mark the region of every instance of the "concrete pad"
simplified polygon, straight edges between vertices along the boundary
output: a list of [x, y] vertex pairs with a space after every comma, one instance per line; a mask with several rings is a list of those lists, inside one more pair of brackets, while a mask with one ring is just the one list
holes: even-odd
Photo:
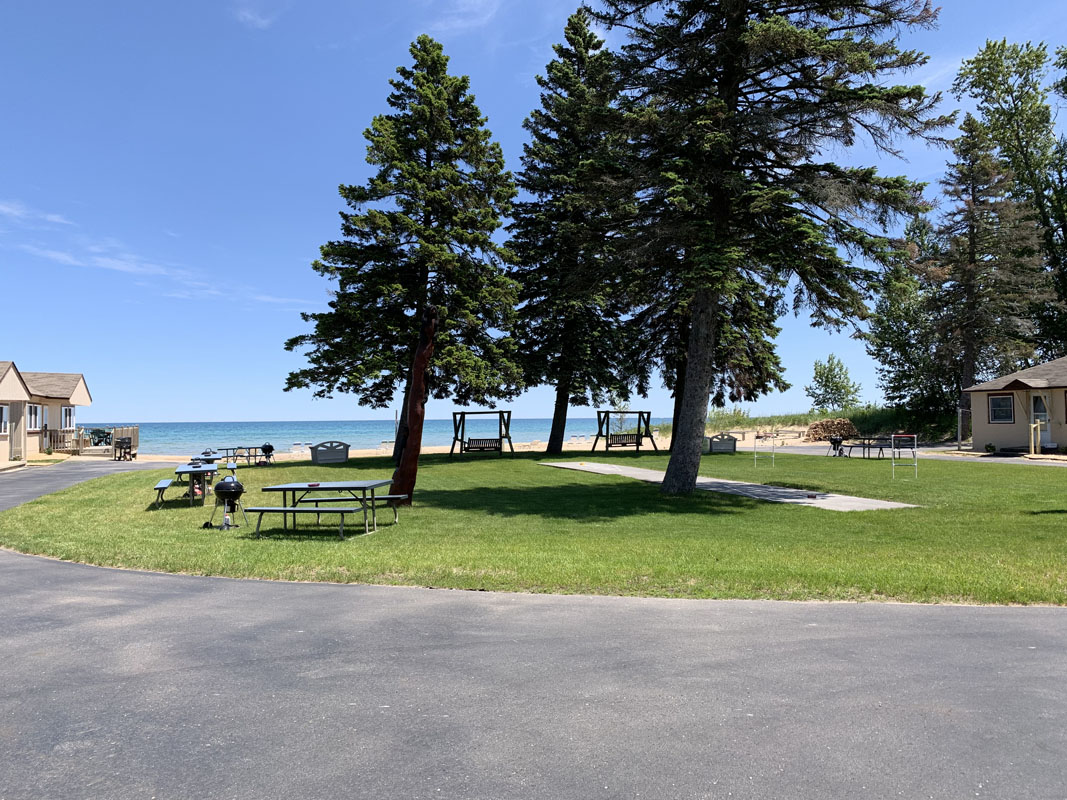
[[[916, 505], [829, 493], [823, 493], [715, 478], [699, 477], [696, 484], [698, 490], [738, 495], [764, 501], [808, 506], [835, 511], [856, 511], [916, 508]], [[618, 475], [657, 484], [661, 484], [665, 474], [660, 471], [614, 464], [591, 462], [538, 462], [542, 465], [607, 475]]]

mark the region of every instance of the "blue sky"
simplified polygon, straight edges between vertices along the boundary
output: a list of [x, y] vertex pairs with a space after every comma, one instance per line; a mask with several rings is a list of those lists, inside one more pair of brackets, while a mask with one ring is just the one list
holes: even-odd
[[[12, 359], [25, 371], [84, 372], [95, 402], [79, 420], [117, 421], [391, 419], [394, 411], [359, 408], [350, 397], [314, 401], [309, 392], [283, 393], [284, 377], [303, 360], [281, 348], [285, 338], [307, 330], [298, 312], [325, 308], [327, 283], [309, 268], [320, 244], [338, 235], [338, 183], [360, 183], [370, 174], [362, 134], [373, 116], [386, 110], [387, 83], [419, 32], [442, 40], [454, 73], [465, 73], [513, 172], [518, 169], [524, 134], [520, 123], [539, 100], [534, 75], [542, 71], [576, 3], [571, 0], [396, 0], [390, 3], [276, 0], [158, 3], [129, 0], [97, 3], [66, 2], [4, 3], [0, 15], [0, 272], [3, 276], [0, 359]], [[1059, 0], [945, 0], [939, 30], [909, 34], [905, 43], [929, 53], [932, 61], [912, 79], [946, 90], [961, 60], [974, 54], [987, 38], [1045, 41], [1067, 27], [1067, 4]], [[793, 390], [763, 399], [751, 407], [766, 413], [805, 409], [813, 361], [833, 352], [845, 361], [868, 401], [880, 400], [873, 364], [854, 339], [810, 329], [804, 320], [786, 319], [779, 346]], [[942, 173], [946, 153], [906, 144], [907, 162], [885, 162], [882, 171], [934, 182]], [[509, 404], [517, 417], [545, 417], [551, 414], [552, 390], [540, 387]], [[672, 399], [660, 388], [642, 406], [669, 416]], [[447, 417], [453, 406], [449, 401], [432, 401], [429, 417]], [[239, 357], [218, 359], [213, 352], [222, 346]]]

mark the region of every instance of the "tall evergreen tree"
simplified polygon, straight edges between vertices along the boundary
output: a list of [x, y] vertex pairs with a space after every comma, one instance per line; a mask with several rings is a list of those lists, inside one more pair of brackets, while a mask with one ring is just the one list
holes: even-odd
[[997, 156], [987, 127], [968, 114], [953, 145], [954, 159], [940, 185], [950, 204], [936, 233], [915, 224], [908, 229], [913, 240], [923, 239], [922, 246], [914, 245], [909, 274], [894, 271], [873, 317], [868, 350], [877, 360], [888, 400], [905, 402], [913, 411], [951, 411], [959, 402], [966, 406], [970, 397], [962, 392], [979, 381], [1024, 367], [1035, 352], [1037, 310], [1048, 306], [1052, 293], [1051, 280], [1043, 265], [1041, 231], [1028, 204], [1012, 196], [1014, 181], [1009, 165]]
[[[1050, 90], [1046, 85], [1049, 67], [1049, 55], [1045, 44], [1016, 44], [1001, 40], [987, 42], [975, 57], [964, 62], [953, 86], [956, 96], [968, 96], [976, 101], [980, 120], [986, 127], [1001, 156], [1011, 168], [1015, 181], [1014, 194], [1030, 203], [1043, 234], [1043, 250], [1047, 268], [1053, 276], [1055, 299], [1040, 310], [1040, 347], [1046, 358], [1067, 355], [1067, 139], [1056, 134], [1054, 114], [1049, 101]], [[1056, 66], [1067, 70], [1067, 50], [1060, 48]], [[1053, 88], [1067, 96], [1067, 79], [1053, 83]]]
[[[412, 67], [399, 67], [388, 100], [392, 113], [376, 116], [365, 133], [368, 162], [379, 169], [366, 185], [341, 185], [340, 193], [350, 210], [341, 213], [343, 239], [326, 243], [312, 268], [337, 284], [328, 312], [301, 315], [315, 330], [287, 340], [286, 349], [306, 348], [310, 366], [289, 374], [285, 388], [316, 387], [315, 395], [327, 397], [336, 392], [357, 394], [361, 406], [385, 407], [400, 389], [420, 384], [425, 392], [405, 393], [404, 416], [394, 453], [399, 462], [404, 447], [421, 448], [421, 436], [406, 436], [411, 410], [421, 414], [428, 397], [453, 397], [460, 403], [492, 404], [495, 399], [514, 395], [521, 387], [513, 340], [493, 332], [511, 328], [518, 287], [503, 271], [504, 252], [492, 239], [515, 194], [512, 178], [469, 90], [469, 78], [447, 74], [448, 61], [440, 44], [423, 34], [411, 45]], [[411, 375], [421, 330], [434, 333], [419, 363], [426, 375]], [[425, 321], [432, 308], [432, 325]]]
[[938, 347], [940, 316], [944, 312], [934, 285], [930, 281], [931, 265], [941, 257], [941, 246], [932, 222], [918, 215], [906, 228], [898, 259], [880, 276], [875, 305], [865, 338], [867, 352], [877, 364], [878, 382], [888, 403], [917, 412], [926, 411], [933, 415], [950, 412], [956, 404], [956, 383], [940, 360], [942, 354]]
[[533, 198], [516, 203], [510, 246], [518, 259], [515, 274], [521, 285], [518, 331], [519, 347], [527, 384], [547, 383], [555, 386], [555, 402], [547, 453], [561, 453], [569, 405], [601, 404], [613, 392], [625, 394], [627, 354], [624, 298], [619, 287], [625, 280], [612, 266], [611, 219], [620, 212], [614, 196], [605, 192], [605, 184], [618, 181], [621, 167], [619, 159], [620, 130], [615, 103], [619, 95], [611, 54], [603, 48], [604, 42], [590, 30], [588, 14], [580, 10], [567, 20], [564, 43], [553, 46], [557, 57], [547, 65], [545, 76], [536, 77], [542, 90], [540, 106], [523, 123], [532, 140], [525, 145], [518, 185]]
[[1051, 300], [1050, 283], [1043, 269], [1041, 234], [1031, 206], [1010, 196], [1015, 182], [1008, 164], [996, 156], [988, 128], [968, 114], [961, 127], [962, 134], [953, 144], [955, 159], [941, 185], [952, 205], [939, 232], [947, 247], [937, 266], [938, 300], [941, 310], [938, 342], [957, 384], [956, 390], [966, 403], [962, 390], [975, 384], [980, 376], [1016, 371], [1033, 356], [1036, 332], [1034, 314]]
[[[772, 303], [787, 284], [794, 287], [793, 307], [809, 306], [815, 323], [832, 325], [866, 314], [865, 300], [874, 273], [851, 262], [853, 256], [887, 264], [892, 248], [882, 233], [894, 214], [916, 209], [917, 187], [906, 179], [880, 177], [873, 168], [848, 168], [820, 159], [823, 147], [851, 145], [864, 133], [880, 151], [892, 152], [897, 136], [929, 136], [948, 121], [933, 114], [938, 97], [928, 97], [922, 87], [890, 85], [887, 75], [924, 64], [923, 55], [897, 47], [896, 32], [901, 28], [933, 26], [937, 15], [926, 0], [840, 0], [830, 3], [787, 0], [602, 0], [599, 21], [628, 29], [629, 41], [623, 50], [623, 77], [636, 101], [633, 119], [640, 166], [637, 175], [641, 197], [655, 220], [656, 235], [669, 242], [681, 256], [676, 277], [690, 316], [685, 384], [672, 455], [662, 488], [665, 493], [690, 493], [695, 485], [709, 400], [717, 381], [716, 352], [721, 335], [766, 342], [773, 338], [773, 315], [755, 314], [742, 321], [729, 317], [735, 301], [755, 293], [758, 308]], [[780, 380], [780, 367], [770, 362], [774, 348], [763, 348], [753, 374]]]

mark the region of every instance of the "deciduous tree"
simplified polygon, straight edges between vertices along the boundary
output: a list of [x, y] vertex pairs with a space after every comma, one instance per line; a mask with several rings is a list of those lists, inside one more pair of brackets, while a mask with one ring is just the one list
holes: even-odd
[[805, 386], [805, 392], [812, 401], [813, 408], [820, 411], [837, 411], [855, 406], [859, 402], [860, 384], [851, 381], [846, 365], [833, 354], [830, 354], [825, 363], [817, 360], [814, 363], [812, 384]]

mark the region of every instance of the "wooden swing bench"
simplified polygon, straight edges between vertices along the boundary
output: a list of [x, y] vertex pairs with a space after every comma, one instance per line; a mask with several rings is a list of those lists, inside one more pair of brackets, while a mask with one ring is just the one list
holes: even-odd
[[[496, 410], [492, 411], [463, 411], [453, 412], [454, 437], [449, 452], [451, 457], [458, 446], [460, 454], [475, 452], [486, 452], [503, 453], [504, 442], [506, 442], [511, 452], [515, 452], [510, 433], [511, 410]], [[488, 415], [497, 417], [498, 436], [491, 437], [468, 438], [466, 434], [466, 424], [468, 416], [481, 416]]]
[[641, 435], [633, 433], [625, 433], [621, 434], [609, 434], [607, 437], [606, 448], [617, 447], [634, 447], [640, 444]]
[[463, 448], [463, 452], [502, 452], [502, 440], [499, 438], [469, 438]]

